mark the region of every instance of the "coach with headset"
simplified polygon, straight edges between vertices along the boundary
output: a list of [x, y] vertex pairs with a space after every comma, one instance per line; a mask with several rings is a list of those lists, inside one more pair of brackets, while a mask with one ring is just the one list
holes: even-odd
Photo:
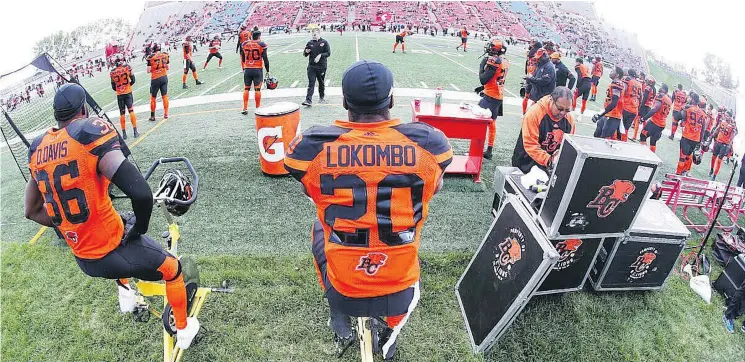
[[315, 27], [312, 31], [312, 39], [307, 43], [304, 51], [304, 55], [309, 61], [307, 69], [308, 81], [309, 81], [306, 98], [302, 105], [307, 106], [311, 106], [316, 81], [318, 81], [318, 87], [320, 103], [324, 103], [325, 91], [325, 77], [327, 65], [327, 59], [331, 53], [328, 41], [320, 37], [320, 29]]

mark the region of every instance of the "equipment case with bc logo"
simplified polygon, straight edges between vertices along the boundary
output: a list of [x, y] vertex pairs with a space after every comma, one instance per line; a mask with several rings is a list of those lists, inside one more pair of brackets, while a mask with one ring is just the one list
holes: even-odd
[[493, 346], [528, 302], [536, 290], [551, 270], [559, 256], [538, 225], [534, 222], [534, 216], [516, 196], [509, 194], [504, 197], [498, 216], [493, 221], [484, 239], [455, 287], [456, 294], [464, 319], [474, 352], [478, 353], [486, 351]]
[[636, 219], [639, 210], [646, 201], [653, 178], [662, 162], [658, 156], [642, 145], [574, 135], [565, 135], [559, 156], [549, 181], [549, 188], [544, 202], [538, 213], [538, 220], [550, 239], [597, 238], [623, 236]]
[[[550, 273], [536, 291], [534, 295], [541, 295], [577, 291], [582, 290], [596, 259], [604, 238], [573, 238], [571, 239], [554, 239], [549, 241], [559, 254], [559, 259]], [[506, 194], [513, 194], [526, 204], [533, 218], [537, 219], [537, 213], [539, 206], [540, 198], [539, 194], [524, 188], [520, 181], [523, 174], [517, 167], [497, 167], [494, 176], [494, 186], [495, 192], [492, 212], [495, 216]]]
[[664, 202], [657, 200], [648, 200], [639, 212], [639, 216], [629, 231], [627, 236], [619, 238], [606, 238], [596, 262], [590, 273], [590, 281], [594, 289], [598, 291], [615, 290], [648, 290], [661, 289], [664, 285], [685, 245], [690, 232]]

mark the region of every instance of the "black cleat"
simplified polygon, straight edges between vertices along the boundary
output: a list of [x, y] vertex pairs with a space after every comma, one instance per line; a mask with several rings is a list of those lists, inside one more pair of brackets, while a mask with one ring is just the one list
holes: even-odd
[[483, 156], [486, 159], [491, 160], [493, 156], [493, 148], [492, 146], [488, 146], [486, 151]]
[[312, 105], [312, 101], [306, 100], [302, 103], [303, 106], [310, 107]]
[[326, 102], [324, 97], [320, 97], [319, 102], [321, 104], [325, 104]]
[[674, 140], [674, 134], [672, 134], [668, 137], [670, 140]]
[[138, 138], [139, 136], [139, 134], [136, 127], [134, 128], [133, 129], [133, 134], [134, 138]]
[[182, 89], [187, 89], [189, 88], [186, 83], [183, 83], [182, 85]]
[[122, 130], [122, 137], [125, 141], [128, 137], [127, 136], [126, 130]]
[[352, 333], [348, 336], [344, 338], [337, 336], [334, 332], [335, 353], [337, 357], [342, 357], [348, 348], [354, 344], [357, 340], [357, 334], [355, 330], [352, 330]]
[[196, 85], [201, 85], [204, 83], [200, 81], [201, 80], [196, 80]]
[[245, 109], [241, 111], [242, 116], [243, 115], [247, 115], [248, 113], [249, 112]]
[[156, 122], [154, 121], [156, 120], [154, 116], [152, 116], [148, 118], [148, 121], [152, 122]]

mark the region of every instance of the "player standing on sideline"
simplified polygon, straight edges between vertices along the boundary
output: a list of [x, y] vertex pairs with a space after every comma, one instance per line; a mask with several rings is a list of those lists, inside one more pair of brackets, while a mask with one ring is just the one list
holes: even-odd
[[[538, 50], [542, 48], [542, 43], [534, 40], [529, 48], [526, 61], [525, 68], [525, 77], [531, 77], [535, 71], [537, 67], [537, 60], [535, 59], [535, 55]], [[528, 106], [528, 102], [530, 97], [531, 85], [523, 80], [522, 85], [520, 92], [523, 97], [522, 108], [522, 113], [525, 114]]]
[[643, 128], [641, 132], [640, 141], [641, 145], [645, 145], [648, 137], [650, 140], [650, 149], [652, 152], [656, 152], [656, 143], [661, 138], [662, 133], [666, 126], [666, 120], [671, 109], [672, 101], [668, 95], [668, 85], [662, 82], [659, 92], [654, 101], [654, 106], [650, 109], [643, 113], [641, 113]]
[[700, 145], [706, 126], [706, 112], [699, 107], [699, 96], [693, 91], [690, 96], [690, 104], [685, 107], [681, 112], [682, 119], [680, 125], [684, 129], [680, 143], [680, 156], [676, 172], [677, 176], [686, 174], [690, 171], [692, 164], [692, 154], [700, 149]]
[[[550, 55], [551, 62], [555, 65], [556, 75], [557, 82], [556, 80], [557, 87], [562, 86], [567, 87], [571, 90], [574, 86], [576, 82], [576, 78], [569, 70], [561, 61], [561, 55], [557, 50]], [[567, 84], [567, 80], [569, 82], [568, 87]]]
[[131, 86], [135, 84], [135, 77], [130, 66], [124, 61], [124, 57], [120, 54], [114, 54], [112, 57], [115, 68], [110, 73], [111, 84], [112, 88], [117, 94], [117, 101], [120, 114], [120, 124], [123, 138], [127, 139], [125, 114], [125, 110], [128, 111], [133, 130], [133, 134], [136, 139], [139, 135], [137, 129], [136, 116], [133, 110], [133, 99]]
[[198, 76], [195, 65], [192, 58], [193, 52], [196, 48], [192, 41], [191, 36], [187, 36], [183, 44], [184, 68], [184, 72], [182, 78], [182, 88], [187, 89], [188, 87], [186, 83], [187, 75], [190, 69], [195, 81], [196, 85], [200, 85], [204, 83], [198, 80]]
[[575, 90], [572, 105], [572, 111], [576, 110], [577, 99], [582, 95], [582, 103], [581, 107], [580, 114], [583, 114], [586, 109], [587, 100], [588, 100], [592, 85], [592, 82], [590, 76], [590, 72], [587, 66], [583, 64], [584, 60], [579, 57], [575, 59], [575, 69], [577, 73], [578, 82], [577, 83], [577, 87]]
[[637, 141], [638, 131], [645, 128], [645, 120], [644, 116], [647, 114], [654, 104], [657, 92], [655, 86], [656, 81], [653, 76], [649, 75], [645, 80], [644, 90], [642, 94], [642, 99], [639, 107], [639, 111], [637, 119], [634, 126], [635, 129], [633, 139]]
[[687, 99], [687, 95], [683, 88], [682, 84], [678, 84], [676, 90], [672, 92], [673, 108], [673, 120], [671, 129], [671, 133], [669, 137], [670, 140], [673, 140], [678, 127], [679, 123], [683, 118], [681, 110], [686, 103]]
[[312, 98], [315, 88], [316, 81], [318, 82], [319, 98], [319, 103], [324, 103], [325, 91], [325, 77], [327, 66], [327, 59], [331, 53], [329, 44], [327, 40], [320, 37], [320, 29], [315, 27], [312, 31], [312, 39], [306, 45], [304, 52], [304, 56], [308, 58], [307, 74], [309, 83], [305, 100], [301, 105], [308, 106], [312, 106]]
[[528, 76], [524, 77], [524, 81], [531, 87], [528, 107], [553, 91], [556, 86], [556, 77], [554, 64], [549, 61], [547, 52], [543, 49], [539, 49], [535, 54], [534, 58], [536, 59], [536, 68], [532, 76]]
[[512, 157], [512, 166], [520, 168], [522, 172], [527, 174], [534, 165], [544, 170], [553, 169], [554, 159], [557, 155], [565, 134], [575, 134], [575, 122], [569, 113], [572, 100], [572, 92], [566, 87], [560, 86], [555, 88], [553, 92], [539, 100], [536, 105], [530, 108], [523, 118], [521, 130]]
[[[317, 218], [312, 229], [312, 252], [320, 283], [330, 307], [330, 326], [333, 331], [338, 357], [357, 340], [349, 317], [370, 317], [374, 351], [388, 361], [395, 356], [398, 336], [420, 299], [420, 270], [418, 255], [422, 225], [428, 217], [430, 199], [441, 189], [444, 170], [452, 160], [452, 147], [442, 132], [422, 122], [404, 123], [390, 117], [389, 109], [393, 107], [393, 73], [385, 66], [377, 62], [362, 60], [351, 65], [344, 73], [342, 80], [343, 104], [348, 111], [349, 121], [338, 120], [329, 126], [313, 126], [292, 141], [285, 159], [285, 167], [302, 185], [302, 189], [317, 206]], [[350, 149], [362, 149], [364, 154], [372, 154], [371, 161], [349, 163]], [[378, 317], [385, 317], [385, 322], [379, 321]]]
[[467, 48], [467, 43], [468, 37], [470, 34], [467, 30], [465, 26], [458, 32], [458, 36], [459, 36], [461, 40], [461, 44], [456, 47], [456, 51], [457, 50], [462, 46], [465, 53]]
[[241, 46], [242, 44], [251, 39], [251, 31], [247, 30], [247, 29], [246, 25], [242, 25], [241, 24], [240, 29], [238, 36], [238, 42], [236, 48], [236, 53], [240, 54]]
[[507, 62], [500, 56], [506, 53], [506, 48], [498, 38], [494, 37], [485, 45], [485, 50], [488, 56], [481, 60], [479, 71], [479, 76], [480, 82], [484, 88], [481, 100], [479, 102], [479, 107], [490, 110], [492, 120], [488, 125], [488, 138], [487, 149], [483, 156], [486, 159], [492, 159], [493, 155], [493, 148], [496, 136], [496, 121], [497, 117], [503, 114], [503, 88], [507, 71]]
[[264, 77], [262, 68], [266, 68], [266, 76], [269, 77], [269, 66], [267, 50], [268, 46], [261, 39], [261, 32], [257, 30], [252, 32], [251, 37], [253, 39], [247, 41], [242, 44], [240, 53], [241, 57], [241, 62], [244, 74], [243, 109], [240, 114], [247, 115], [248, 111], [249, 91], [252, 84], [255, 95], [255, 104], [256, 108], [260, 108], [261, 98], [261, 89]]
[[400, 33], [396, 35], [395, 41], [393, 49], [394, 54], [399, 43], [401, 44], [402, 51], [405, 55], [406, 54], [405, 49], [405, 36], [413, 34], [411, 30], [411, 26], [409, 26]]
[[[82, 86], [72, 83], [61, 87], [55, 95], [53, 103], [54, 116], [59, 126], [35, 138], [29, 149], [29, 168], [31, 176], [25, 191], [25, 217], [42, 225], [58, 228], [71, 250], [80, 269], [89, 276], [115, 280], [118, 290], [120, 311], [124, 313], [134, 312], [137, 298], [127, 279], [131, 277], [149, 281], [165, 281], [166, 298], [172, 307], [176, 326], [176, 347], [187, 349], [200, 328], [197, 318], [187, 318], [187, 295], [180, 261], [146, 235], [153, 206], [153, 197], [148, 184], [138, 169], [126, 159], [120, 148], [119, 138], [110, 123], [96, 117], [90, 117], [85, 105], [86, 93]], [[120, 216], [114, 208], [108, 191], [112, 182], [130, 198], [134, 216], [127, 218]], [[52, 154], [50, 149], [61, 150]]]
[[204, 64], [203, 70], [207, 69], [207, 65], [211, 59], [211, 58], [215, 57], [219, 59], [218, 64], [218, 68], [221, 69], [222, 60], [223, 60], [222, 56], [219, 51], [221, 47], [221, 41], [219, 35], [215, 35], [212, 41], [210, 41], [209, 48], [209, 54]]
[[622, 99], [623, 107], [623, 123], [625, 131], [624, 133], [620, 135], [620, 139], [625, 142], [628, 141], [628, 134], [639, 111], [639, 107], [642, 95], [642, 85], [636, 78], [637, 75], [635, 69], [628, 69], [627, 75], [623, 80], [625, 87]]
[[728, 112], [727, 117], [713, 130], [712, 137], [716, 139], [716, 144], [713, 149], [712, 153], [711, 168], [709, 174], [712, 181], [716, 180], [723, 159], [729, 156], [732, 146], [732, 141], [738, 132], [736, 125], [732, 118], [732, 113]]
[[593, 116], [592, 120], [597, 123], [596, 129], [594, 133], [594, 137], [610, 139], [615, 139], [622, 124], [622, 111], [623, 107], [622, 96], [625, 90], [622, 78], [624, 74], [621, 67], [616, 66], [609, 74], [611, 81], [606, 93], [606, 97], [604, 105], [604, 111]]
[[593, 59], [592, 80], [591, 79], [592, 85], [591, 89], [592, 95], [590, 99], [592, 101], [596, 101], [596, 97], [598, 92], [597, 86], [598, 88], [599, 81], [602, 76], [604, 71], [604, 67], [602, 61], [602, 57], [598, 55]]
[[168, 118], [169, 103], [168, 92], [168, 81], [167, 74], [170, 62], [168, 53], [161, 52], [160, 44], [154, 42], [153, 47], [153, 54], [147, 59], [147, 73], [151, 73], [150, 98], [150, 116], [149, 121], [155, 121], [156, 99], [160, 91], [164, 109], [164, 119]]

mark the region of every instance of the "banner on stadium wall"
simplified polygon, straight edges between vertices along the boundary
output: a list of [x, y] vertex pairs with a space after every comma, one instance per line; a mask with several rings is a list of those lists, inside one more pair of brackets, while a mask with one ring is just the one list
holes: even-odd
[[381, 13], [376, 16], [376, 22], [370, 25], [382, 25], [391, 21], [392, 21], [393, 16], [389, 13]]

